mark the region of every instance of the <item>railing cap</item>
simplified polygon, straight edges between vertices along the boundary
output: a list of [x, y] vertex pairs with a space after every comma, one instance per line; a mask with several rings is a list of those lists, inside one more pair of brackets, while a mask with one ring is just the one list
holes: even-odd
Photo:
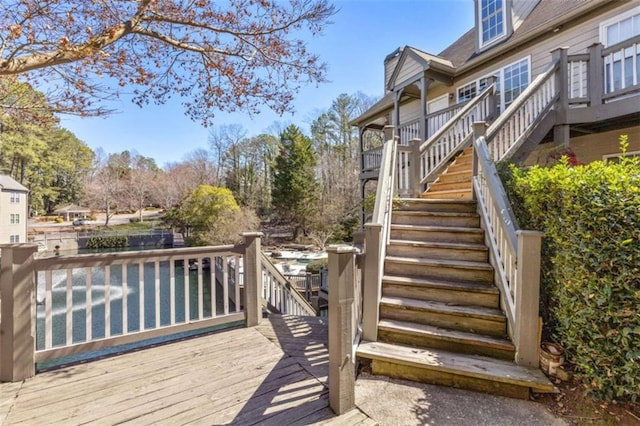
[[244, 237], [263, 237], [265, 233], [257, 231], [253, 231], [251, 232], [242, 232], [240, 235]]
[[327, 252], [331, 253], [335, 253], [339, 254], [344, 253], [352, 253], [356, 251], [356, 248], [350, 245], [342, 244], [337, 244], [335, 245], [329, 245], [326, 249]]

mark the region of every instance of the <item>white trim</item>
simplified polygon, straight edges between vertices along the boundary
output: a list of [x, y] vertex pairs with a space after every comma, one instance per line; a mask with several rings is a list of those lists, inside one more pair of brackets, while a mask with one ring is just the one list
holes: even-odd
[[[633, 8], [611, 18], [607, 19], [603, 21], [599, 24], [599, 33], [600, 41], [604, 47], [610, 46], [607, 39], [607, 27], [620, 22], [632, 16], [640, 14], [640, 6], [636, 6], [638, 7]], [[619, 40], [618, 42], [625, 41], [623, 40]]]
[[603, 161], [604, 160], [608, 160], [613, 158], [628, 157], [640, 157], [640, 151], [634, 151], [630, 152], [625, 152], [624, 154], [620, 152], [618, 153], [610, 154], [606, 154], [602, 156]]
[[[481, 51], [482, 50], [496, 43], [501, 40], [507, 36], [507, 14], [512, 12], [509, 9], [507, 0], [500, 0], [502, 3], [501, 13], [502, 15], [502, 28], [500, 32], [494, 37], [488, 40], [489, 41], [484, 41], [483, 36], [483, 22], [482, 13], [483, 1], [487, 0], [478, 0], [476, 4], [477, 4], [477, 15], [478, 19], [477, 26], [477, 33], [478, 45]], [[489, 0], [494, 1], [496, 0]], [[498, 12], [494, 13], [497, 14]]]

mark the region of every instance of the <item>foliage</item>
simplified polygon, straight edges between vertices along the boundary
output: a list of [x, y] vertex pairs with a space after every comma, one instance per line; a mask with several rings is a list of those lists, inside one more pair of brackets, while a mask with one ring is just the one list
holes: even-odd
[[551, 168], [534, 167], [524, 171], [513, 167], [507, 185], [522, 227], [544, 230], [545, 234], [543, 243], [547, 261], [543, 266], [542, 292], [546, 299], [543, 311], [547, 322], [551, 321], [557, 339], [564, 345], [577, 369], [594, 392], [603, 397], [636, 400], [640, 397], [640, 319], [638, 312], [640, 304], [640, 163], [638, 159], [623, 158], [619, 163], [607, 162], [596, 162], [583, 166], [570, 167], [566, 158]]
[[165, 221], [175, 227], [183, 230], [192, 245], [202, 245], [228, 243], [238, 241], [242, 231], [252, 230], [257, 221], [252, 213], [241, 209], [234, 198], [232, 193], [229, 189], [207, 185], [200, 185], [177, 206], [170, 210], [164, 217]]
[[87, 242], [87, 248], [91, 249], [112, 248], [121, 248], [128, 247], [128, 238], [125, 236], [99, 236], [95, 237], [90, 237]]
[[307, 232], [313, 222], [316, 204], [318, 189], [315, 170], [316, 162], [316, 156], [311, 144], [311, 140], [302, 133], [298, 127], [291, 125], [280, 136], [280, 148], [274, 164], [273, 175], [273, 205], [279, 218], [294, 227], [294, 238], [296, 238], [300, 230]]
[[[287, 1], [231, 0], [225, 2], [152, 0], [126, 1], [119, 0], [62, 2], [55, 0], [1, 1], [0, 6], [0, 38], [2, 42], [0, 61], [0, 76], [22, 75], [45, 87], [59, 89], [47, 96], [56, 108], [81, 114], [99, 114], [108, 112], [93, 103], [102, 99], [117, 96], [122, 87], [128, 87], [137, 104], [162, 103], [174, 95], [181, 96], [188, 116], [210, 123], [216, 110], [230, 112], [240, 109], [255, 112], [265, 104], [279, 113], [291, 110], [293, 93], [304, 83], [324, 81], [326, 70], [319, 58], [308, 50], [299, 33], [318, 35], [335, 9], [325, 0], [291, 0]], [[114, 81], [113, 87], [103, 87], [96, 81]]]
[[328, 263], [328, 259], [324, 258], [326, 259], [320, 259], [314, 260], [308, 264], [306, 266], [306, 271], [307, 273], [316, 274], [320, 273], [320, 270], [327, 267]]

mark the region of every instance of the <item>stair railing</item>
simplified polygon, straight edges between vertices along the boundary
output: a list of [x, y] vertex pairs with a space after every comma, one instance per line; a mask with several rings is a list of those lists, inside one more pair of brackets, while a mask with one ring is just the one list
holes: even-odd
[[365, 252], [363, 294], [362, 335], [364, 340], [377, 341], [377, 327], [379, 315], [379, 303], [381, 296], [381, 285], [387, 246], [389, 239], [391, 215], [396, 184], [397, 156], [397, 138], [394, 134], [394, 126], [385, 126], [385, 145], [384, 145], [373, 214], [370, 223], [365, 224]]
[[418, 164], [420, 175], [419, 188], [399, 188], [399, 190], [412, 190], [416, 192], [422, 192], [426, 184], [434, 180], [441, 172], [451, 159], [465, 147], [471, 143], [473, 121], [487, 121], [493, 114], [495, 110], [493, 99], [496, 89], [496, 84], [492, 82], [481, 94], [470, 101], [453, 117], [442, 127], [426, 141], [420, 145]]
[[536, 124], [554, 107], [560, 96], [557, 83], [560, 61], [557, 57], [543, 73], [537, 76], [534, 80], [516, 99], [489, 127], [486, 132], [486, 140], [490, 150], [493, 161], [499, 161], [508, 159], [516, 153], [535, 128]]
[[305, 316], [316, 316], [318, 311], [305, 299], [290, 281], [286, 279], [282, 273], [276, 268], [267, 256], [262, 253], [262, 290], [263, 306], [282, 314]]
[[495, 281], [501, 293], [501, 306], [508, 320], [507, 331], [516, 348], [515, 362], [520, 365], [538, 366], [539, 358], [539, 322], [538, 318], [541, 246], [542, 232], [528, 231], [519, 229], [486, 141], [486, 123], [474, 123], [474, 196], [477, 201], [486, 242], [490, 250], [490, 260], [495, 272]]

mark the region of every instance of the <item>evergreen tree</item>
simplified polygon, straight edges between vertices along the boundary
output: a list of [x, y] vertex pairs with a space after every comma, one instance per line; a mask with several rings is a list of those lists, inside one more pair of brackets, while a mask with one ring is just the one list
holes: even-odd
[[314, 217], [317, 210], [318, 186], [315, 169], [316, 163], [316, 156], [312, 146], [312, 141], [302, 133], [297, 126], [291, 125], [280, 134], [280, 149], [275, 161], [273, 172], [273, 182], [272, 195], [273, 203], [277, 216], [282, 220], [293, 226], [295, 239], [300, 231], [307, 232], [309, 227], [314, 221]]

